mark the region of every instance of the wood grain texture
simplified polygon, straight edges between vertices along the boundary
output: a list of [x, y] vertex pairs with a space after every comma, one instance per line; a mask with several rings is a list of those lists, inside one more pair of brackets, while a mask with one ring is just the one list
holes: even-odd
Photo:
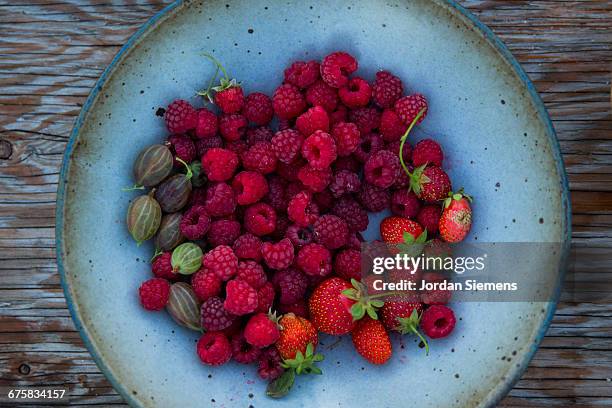
[[[68, 385], [73, 405], [125, 405], [121, 397], [115, 392], [93, 362], [73, 326], [59, 284], [54, 251], [54, 213], [57, 184], [62, 156], [73, 122], [96, 79], [130, 35], [152, 15], [166, 5], [167, 1], [131, 0], [118, 1], [0, 0], [0, 197], [0, 385]], [[567, 283], [568, 287], [547, 336], [522, 379], [502, 403], [506, 407], [612, 407], [612, 300], [594, 302], [612, 291], [612, 118], [610, 110], [610, 83], [612, 64], [612, 1], [516, 0], [462, 0], [462, 4], [493, 29], [509, 47], [535, 83], [553, 118], [569, 175], [572, 194], [575, 261]]]

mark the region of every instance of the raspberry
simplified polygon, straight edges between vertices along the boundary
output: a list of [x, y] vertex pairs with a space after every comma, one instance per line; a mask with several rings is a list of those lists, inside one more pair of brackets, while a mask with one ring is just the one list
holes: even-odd
[[378, 129], [380, 125], [381, 115], [375, 108], [367, 107], [362, 107], [364, 108], [359, 108], [349, 111], [349, 121], [355, 123], [359, 129], [362, 134], [366, 134], [371, 132], [376, 129]]
[[229, 246], [221, 245], [213, 249], [204, 255], [202, 262], [203, 267], [203, 271], [215, 273], [222, 281], [226, 281], [233, 277], [236, 274], [238, 266], [238, 259], [231, 248]]
[[320, 212], [327, 212], [333, 205], [335, 201], [335, 198], [329, 190], [330, 189], [326, 189], [313, 195], [314, 202], [317, 206]]
[[238, 264], [237, 278], [246, 282], [255, 289], [261, 288], [267, 281], [267, 277], [262, 266], [256, 262], [250, 260], [248, 261], [240, 261]]
[[229, 341], [223, 333], [215, 332], [207, 332], [201, 336], [197, 343], [197, 353], [201, 361], [205, 364], [215, 366], [219, 366], [225, 364], [231, 359], [232, 351]]
[[243, 324], [242, 319], [238, 318], [236, 319], [235, 319], [231, 326], [221, 331], [226, 337], [230, 338], [239, 334], [242, 332], [242, 328]]
[[307, 319], [309, 318], [308, 306], [305, 299], [301, 299], [293, 304], [286, 304], [280, 303], [278, 306], [278, 311], [283, 314], [293, 313], [297, 316]]
[[[407, 127], [402, 121], [398, 115], [391, 109], [385, 109], [381, 115], [381, 120], [379, 129], [381, 134], [386, 142], [399, 141], [405, 132]], [[399, 151], [399, 147], [397, 150]]]
[[285, 189], [285, 198], [290, 201], [293, 197], [305, 189], [305, 187], [301, 182], [297, 181], [289, 183], [288, 183]]
[[[306, 162], [301, 156], [297, 156], [295, 160], [291, 164], [286, 164], [282, 162], [277, 163], [277, 169], [276, 171], [278, 175], [286, 181], [295, 182], [298, 180], [297, 175], [300, 168], [306, 164]], [[300, 149], [301, 151], [301, 144]]]
[[391, 108], [395, 103], [403, 95], [403, 86], [400, 79], [387, 71], [380, 71], [376, 73], [376, 78], [372, 87], [372, 96], [375, 103], [382, 108]]
[[257, 291], [258, 300], [258, 304], [256, 312], [260, 312], [264, 313], [269, 311], [273, 304], [275, 296], [275, 292], [273, 284], [271, 282], [267, 282]]
[[224, 306], [227, 311], [233, 314], [240, 316], [254, 312], [258, 305], [258, 300], [257, 291], [246, 282], [239, 279], [234, 279], [227, 282], [226, 287], [226, 298], [224, 302]]
[[197, 109], [197, 121], [195, 129], [195, 136], [198, 138], [209, 138], [213, 137], [217, 134], [218, 126], [218, 118], [214, 113], [209, 110], [205, 108]]
[[344, 122], [339, 122], [334, 125], [332, 129], [332, 134], [336, 144], [337, 152], [338, 156], [347, 156], [354, 152], [359, 146], [361, 135], [356, 124]]
[[307, 89], [306, 94], [306, 99], [309, 104], [313, 106], [322, 106], [327, 112], [331, 112], [335, 111], [338, 104], [338, 97], [337, 90], [331, 87], [321, 80], [318, 80]]
[[330, 123], [331, 126], [341, 122], [347, 122], [348, 120], [348, 110], [344, 105], [340, 104], [339, 104], [335, 110], [329, 113]]
[[320, 66], [318, 62], [313, 60], [308, 62], [298, 61], [293, 62], [292, 65], [285, 69], [284, 73], [285, 81], [301, 89], [305, 89], [319, 79]]
[[354, 155], [360, 162], [365, 163], [371, 155], [383, 149], [384, 147], [384, 142], [381, 135], [374, 133], [369, 133], [362, 137], [361, 141], [354, 153]]
[[399, 159], [396, 155], [386, 150], [380, 150], [380, 151], [373, 153], [365, 163], [364, 170], [365, 180], [372, 185], [382, 188], [389, 188], [395, 181], [398, 177], [401, 170]]
[[273, 175], [268, 178], [267, 183], [268, 187], [268, 191], [266, 195], [263, 199], [263, 201], [271, 206], [275, 211], [279, 212], [285, 212], [287, 208], [288, 201], [285, 196], [286, 190], [285, 192], [286, 181], [280, 178], [279, 176]]
[[278, 121], [278, 131], [285, 130], [290, 128], [293, 126], [292, 121], [291, 119], [283, 119], [279, 118]]
[[292, 304], [297, 302], [304, 298], [308, 284], [308, 279], [302, 272], [294, 268], [290, 268], [288, 269], [280, 270], [274, 275], [273, 282], [279, 293], [280, 293], [279, 302], [283, 304]]
[[164, 119], [168, 130], [171, 134], [178, 134], [185, 133], [195, 128], [197, 123], [197, 111], [185, 100], [178, 99], [172, 102], [167, 108], [164, 115]]
[[425, 119], [428, 109], [427, 101], [423, 95], [419, 94], [415, 94], [406, 96], [396, 101], [394, 108], [395, 111], [406, 126], [412, 123], [420, 111], [425, 110], [417, 122], [418, 125]]
[[248, 146], [251, 146], [258, 142], [269, 142], [274, 137], [274, 133], [269, 127], [265, 126], [262, 126], [254, 128], [249, 128], [247, 131], [247, 142]]
[[337, 198], [345, 194], [353, 193], [359, 191], [361, 184], [358, 174], [345, 170], [340, 171], [335, 173], [333, 177], [332, 181], [329, 186], [329, 189], [333, 195], [333, 196]]
[[263, 203], [256, 203], [247, 208], [244, 215], [244, 225], [247, 231], [257, 236], [261, 236], [269, 234], [275, 230], [277, 217], [274, 209], [267, 204]]
[[152, 263], [152, 271], [153, 275], [157, 278], [162, 278], [170, 280], [173, 280], [177, 278], [177, 274], [173, 270], [171, 263], [171, 252], [165, 252], [155, 258]]
[[332, 270], [331, 257], [330, 251], [322, 245], [317, 243], [312, 243], [304, 246], [299, 250], [296, 263], [297, 265], [305, 274], [313, 276], [318, 276], [322, 277], [330, 274]]
[[184, 165], [175, 159], [180, 159], [186, 163], [191, 163], [195, 159], [197, 152], [195, 145], [191, 138], [187, 136], [181, 135], [173, 135], [168, 138], [168, 144], [175, 157], [174, 163], [175, 167], [180, 167], [181, 169]]
[[204, 301], [214, 296], [218, 296], [221, 292], [222, 281], [214, 272], [206, 270], [203, 267], [191, 276], [191, 284], [194, 291], [199, 300]]
[[442, 212], [438, 205], [425, 205], [420, 211], [417, 216], [417, 220], [427, 231], [428, 235], [435, 235], [438, 231], [439, 220]]
[[[436, 288], [436, 289], [427, 290], [421, 293], [421, 298], [423, 302], [428, 305], [441, 305], [445, 304], [449, 302], [452, 296], [452, 291], [447, 289], [440, 289]], [[447, 279], [441, 274], [432, 272], [423, 274], [422, 279], [427, 282], [441, 282]]]
[[239, 164], [238, 156], [235, 153], [225, 149], [219, 148], [211, 148], [202, 156], [202, 167], [207, 176], [210, 181], [225, 181], [231, 178]]
[[228, 184], [220, 182], [222, 183], [216, 183], [207, 188], [204, 204], [206, 210], [209, 215], [215, 217], [220, 217], [229, 215], [233, 213], [236, 207], [236, 201], [233, 190]]
[[397, 319], [402, 319], [409, 318], [415, 310], [419, 314], [422, 312], [423, 308], [417, 296], [396, 296], [384, 301], [384, 304], [380, 310], [380, 315], [383, 325], [389, 330], [402, 331], [401, 322]]
[[302, 155], [308, 162], [311, 167], [317, 170], [323, 170], [329, 167], [336, 158], [336, 146], [332, 137], [328, 133], [318, 130], [308, 137], [307, 137], [302, 146]]
[[234, 241], [240, 236], [241, 225], [238, 221], [226, 219], [220, 219], [212, 222], [207, 235], [207, 240], [211, 247], [216, 247], [222, 245], [229, 246], [233, 245]]
[[429, 337], [433, 339], [442, 338], [448, 336], [453, 330], [456, 323], [456, 319], [453, 310], [443, 305], [432, 305], [424, 311], [421, 320], [420, 325], [424, 333]]
[[309, 136], [318, 130], [325, 132], [329, 132], [329, 118], [327, 113], [323, 107], [319, 106], [316, 106], [309, 109], [304, 113], [299, 116], [296, 120], [296, 127], [305, 137]]
[[312, 193], [306, 191], [302, 191], [290, 199], [287, 210], [289, 219], [298, 225], [304, 227], [314, 224], [314, 223], [318, 217], [318, 208], [312, 203]]
[[347, 249], [352, 249], [361, 250], [361, 244], [365, 241], [361, 233], [357, 232], [350, 232], [349, 235], [346, 246]]
[[441, 148], [438, 143], [431, 139], [425, 139], [418, 142], [415, 146], [412, 152], [412, 162], [415, 167], [418, 167], [422, 165], [427, 165], [432, 164], [441, 168], [444, 156]]
[[257, 361], [262, 351], [257, 347], [250, 345], [246, 340], [243, 333], [239, 333], [231, 338], [232, 355], [233, 359], [239, 363], [244, 364], [249, 364]]
[[338, 93], [341, 101], [348, 107], [352, 109], [367, 106], [372, 95], [372, 90], [367, 81], [359, 77], [354, 77], [348, 81], [347, 85], [339, 89]]
[[147, 310], [154, 311], [159, 311], [165, 307], [169, 298], [170, 284], [166, 279], [158, 278], [152, 278], [142, 283], [139, 289], [140, 304]]
[[368, 183], [362, 183], [361, 189], [358, 194], [358, 198], [361, 204], [368, 210], [372, 212], [379, 212], [389, 207], [390, 203], [390, 192], [386, 189], [380, 188], [372, 185]]
[[355, 173], [359, 173], [361, 170], [361, 163], [352, 155], [348, 155], [350, 156], [338, 157], [334, 163], [333, 167], [336, 172], [344, 170]]
[[244, 333], [245, 338], [248, 343], [256, 347], [264, 348], [276, 342], [280, 336], [280, 331], [276, 320], [265, 313], [257, 313], [250, 318], [245, 326]]
[[334, 270], [337, 275], [346, 280], [349, 281], [353, 279], [360, 281], [361, 279], [361, 251], [354, 249], [345, 249], [337, 253], [334, 260]]
[[223, 113], [228, 114], [232, 114], [236, 113], [240, 111], [244, 103], [244, 96], [242, 88], [239, 86], [232, 86], [215, 94], [215, 104], [221, 109]]
[[236, 318], [236, 316], [232, 315], [224, 308], [223, 301], [221, 298], [215, 296], [209, 298], [202, 303], [200, 311], [202, 327], [207, 331], [220, 331], [230, 327]]
[[306, 227], [302, 227], [296, 224], [292, 224], [294, 225], [289, 226], [287, 230], [286, 236], [290, 239], [294, 247], [299, 248], [313, 241], [313, 234], [311, 230]]
[[264, 197], [268, 192], [268, 184], [264, 176], [259, 173], [251, 171], [242, 171], [235, 176], [232, 182], [232, 187], [236, 196], [236, 200], [239, 205], [247, 205], [255, 203]]
[[322, 170], [318, 170], [309, 165], [304, 165], [298, 172], [298, 178], [302, 183], [303, 185], [307, 187], [314, 192], [321, 192], [328, 186], [331, 181], [332, 173], [330, 168], [326, 168]]
[[314, 236], [315, 242], [323, 245], [327, 248], [333, 250], [345, 245], [347, 241], [349, 230], [346, 222], [341, 218], [337, 216], [328, 214], [318, 218], [314, 225]]
[[197, 240], [203, 238], [208, 231], [211, 225], [211, 221], [209, 216], [206, 211], [204, 206], [193, 206], [183, 214], [180, 223], [180, 233], [189, 240]]
[[264, 242], [262, 246], [262, 256], [267, 265], [272, 269], [279, 270], [284, 269], [289, 267], [293, 261], [294, 257], [294, 248], [292, 242], [287, 238], [285, 238], [276, 243]]
[[251, 259], [258, 262], [262, 259], [261, 250], [262, 243], [260, 239], [254, 235], [249, 233], [246, 233], [237, 238], [233, 245], [233, 249], [236, 256], [240, 259]]
[[272, 120], [274, 113], [272, 102], [268, 96], [262, 93], [256, 92], [248, 95], [245, 100], [242, 110], [242, 114], [250, 121], [259, 126], [266, 125]]
[[[412, 150], [412, 146], [406, 140], [403, 147], [403, 155], [404, 162], [407, 166], [411, 160]], [[399, 140], [388, 143], [385, 147], [385, 150], [388, 150], [395, 154], [399, 157], [401, 141]]]
[[300, 153], [304, 138], [298, 131], [291, 129], [288, 129], [277, 132], [271, 140], [272, 148], [278, 160], [286, 164], [291, 164], [298, 155]]
[[393, 192], [391, 199], [391, 210], [393, 214], [403, 217], [414, 219], [419, 213], [421, 207], [421, 203], [415, 193], [406, 189], [401, 189]]
[[334, 53], [327, 55], [323, 60], [320, 67], [321, 77], [329, 86], [336, 88], [340, 88], [344, 86], [349, 82], [348, 75], [357, 70], [358, 66], [356, 59], [346, 52], [334, 52]]
[[262, 351], [258, 361], [258, 374], [262, 379], [270, 381], [275, 379], [279, 377], [283, 374], [284, 370], [282, 366], [282, 360], [276, 348], [277, 347], [270, 347]]
[[240, 140], [228, 141], [224, 144], [226, 149], [235, 153], [240, 157], [248, 148], [247, 142], [245, 140], [239, 139]]
[[219, 148], [223, 146], [223, 141], [220, 137], [215, 135], [211, 137], [199, 139], [195, 143], [198, 156], [201, 157], [209, 150], [212, 148]]
[[340, 197], [334, 205], [331, 212], [345, 221], [350, 231], [365, 231], [369, 223], [368, 215], [366, 210], [350, 196]]
[[242, 154], [243, 167], [248, 170], [256, 171], [263, 174], [267, 174], [272, 172], [276, 169], [277, 159], [270, 142], [257, 142]]
[[298, 88], [290, 84], [283, 84], [276, 89], [272, 97], [274, 111], [280, 119], [291, 119], [296, 117], [302, 113], [306, 108], [306, 101]]
[[219, 130], [223, 138], [227, 141], [236, 141], [240, 139], [245, 135], [248, 122], [246, 118], [239, 114], [226, 114], [222, 115], [219, 121]]

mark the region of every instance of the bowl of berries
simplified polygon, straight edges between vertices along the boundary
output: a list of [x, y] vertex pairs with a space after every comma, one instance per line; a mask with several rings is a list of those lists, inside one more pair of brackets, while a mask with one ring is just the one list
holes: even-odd
[[[158, 14], [129, 41], [104, 73], [83, 108], [66, 151], [58, 195], [57, 230], [58, 264], [68, 304], [76, 325], [101, 370], [131, 406], [369, 406], [405, 407], [494, 406], [520, 377], [547, 328], [555, 308], [570, 229], [568, 188], [556, 137], [542, 104], [522, 69], [491, 32], [457, 4], [439, 0], [392, 4], [383, 2], [175, 3]], [[528, 265], [545, 297], [489, 301], [456, 297], [446, 275], [416, 266], [405, 268], [386, 264], [402, 255], [440, 257], [458, 243], [503, 245], [554, 243], [557, 250], [529, 257]], [[385, 280], [371, 266], [384, 250]], [[504, 251], [517, 259], [526, 253], [510, 245]]]

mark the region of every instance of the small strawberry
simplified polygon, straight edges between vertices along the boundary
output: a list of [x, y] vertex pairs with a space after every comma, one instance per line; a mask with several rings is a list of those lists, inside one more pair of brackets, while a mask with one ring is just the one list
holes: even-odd
[[[211, 80], [207, 89], [203, 91], [198, 92], [198, 95], [208, 98], [211, 103], [215, 103], [221, 110], [224, 114], [234, 114], [239, 112], [243, 107], [245, 100], [244, 94], [241, 85], [234, 79], [231, 80], [226, 70], [218, 60], [211, 55], [204, 53], [203, 55], [214, 63], [217, 67], [214, 75]], [[220, 70], [223, 75], [218, 86], [213, 86], [213, 85], [217, 78]], [[214, 99], [211, 91], [215, 91]]]
[[389, 360], [392, 354], [392, 348], [389, 336], [383, 324], [379, 321], [367, 317], [358, 322], [351, 333], [353, 343], [356, 350], [359, 354], [371, 363], [380, 365], [384, 364]]
[[457, 193], [448, 193], [448, 197], [444, 200], [444, 208], [439, 223], [440, 236], [444, 241], [454, 243], [462, 241], [470, 231], [472, 219], [472, 210], [470, 205], [471, 197], [463, 193], [460, 189]]
[[351, 312], [351, 308], [356, 302], [343, 295], [342, 292], [352, 288], [351, 284], [344, 280], [335, 277], [326, 280], [320, 283], [313, 292], [309, 300], [309, 308], [311, 320], [317, 330], [327, 334], [336, 335], [341, 335], [346, 334], [352, 330], [355, 323]]
[[421, 313], [423, 309], [423, 305], [416, 296], [411, 297], [407, 296], [396, 296], [384, 302], [383, 306], [380, 310], [381, 320], [385, 327], [389, 330], [401, 331], [401, 325], [398, 319], [403, 318], [407, 318], [411, 316], [413, 311], [417, 310], [417, 313]]
[[275, 345], [283, 359], [295, 359], [297, 352], [306, 353], [306, 349], [309, 344], [312, 344], [315, 350], [318, 343], [318, 336], [315, 328], [310, 321], [302, 317], [297, 316], [291, 312], [281, 317], [279, 323], [281, 327], [280, 336]]
[[280, 398], [284, 396], [289, 392], [295, 381], [295, 376], [303, 374], [322, 374], [321, 369], [314, 364], [324, 360], [323, 354], [314, 354], [315, 346], [310, 342], [306, 347], [305, 352], [299, 351], [296, 352], [295, 358], [291, 359], [284, 359], [281, 365], [286, 370], [280, 377], [269, 383], [266, 391], [266, 395], [273, 398]]
[[452, 189], [450, 179], [446, 172], [441, 168], [433, 165], [423, 165], [414, 169], [413, 172], [408, 174], [410, 178], [410, 189], [414, 191], [418, 198], [427, 202], [434, 202], [444, 199]]
[[402, 334], [416, 334], [423, 344], [424, 344], [427, 356], [429, 353], [429, 346], [427, 340], [423, 336], [418, 329], [421, 322], [421, 318], [424, 313], [419, 313], [419, 309], [414, 308], [411, 313], [408, 317], [398, 317], [397, 320], [399, 324], [397, 330]]
[[247, 342], [252, 345], [261, 348], [266, 347], [276, 342], [280, 336], [280, 331], [278, 325], [277, 318], [275, 313], [257, 313], [250, 318], [245, 327], [244, 332], [244, 336]]
[[420, 224], [407, 218], [398, 216], [391, 216], [384, 219], [380, 224], [380, 230], [381, 236], [384, 242], [392, 244], [399, 244], [410, 240], [408, 236], [412, 237], [412, 242], [415, 242], [420, 239], [423, 240], [424, 230]]

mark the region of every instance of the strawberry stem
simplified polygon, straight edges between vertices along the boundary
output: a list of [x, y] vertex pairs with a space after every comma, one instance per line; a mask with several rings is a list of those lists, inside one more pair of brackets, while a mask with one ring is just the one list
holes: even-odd
[[423, 115], [427, 109], [424, 108], [418, 113], [409, 126], [404, 134], [401, 139], [399, 151], [399, 157], [401, 165], [405, 172], [411, 177], [411, 173], [405, 163], [403, 157], [403, 148], [408, 136], [412, 129], [418, 121]]
[[217, 70], [221, 70], [224, 76], [228, 81], [230, 80], [229, 76], [227, 72], [223, 66], [215, 57], [208, 53], [202, 53], [202, 55], [210, 60], [217, 66]]

